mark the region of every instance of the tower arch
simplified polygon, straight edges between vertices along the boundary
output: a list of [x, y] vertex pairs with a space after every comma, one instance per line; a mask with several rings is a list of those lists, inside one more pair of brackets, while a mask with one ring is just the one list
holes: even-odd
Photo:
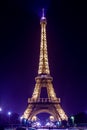
[[57, 119], [58, 121], [58, 119], [55, 112], [51, 111], [47, 109], [40, 109], [35, 111], [34, 111], [30, 117], [29, 116], [29, 120], [32, 120], [33, 117], [38, 115], [39, 114], [43, 113], [47, 113], [53, 116], [56, 122]]

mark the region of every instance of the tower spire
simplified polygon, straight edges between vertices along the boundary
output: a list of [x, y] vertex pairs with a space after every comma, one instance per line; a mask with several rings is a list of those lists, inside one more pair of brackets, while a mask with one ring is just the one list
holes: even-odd
[[42, 17], [44, 17], [44, 7], [42, 10]]
[[40, 21], [41, 27], [41, 37], [40, 50], [40, 54], [39, 63], [38, 74], [50, 74], [49, 66], [48, 59], [47, 45], [46, 31], [46, 27], [47, 23], [46, 18], [44, 15], [44, 7], [42, 10], [42, 16]]

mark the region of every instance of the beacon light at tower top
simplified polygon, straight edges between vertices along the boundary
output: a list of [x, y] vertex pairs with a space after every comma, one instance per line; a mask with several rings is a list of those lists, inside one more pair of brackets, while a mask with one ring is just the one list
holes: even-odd
[[42, 10], [42, 15], [41, 19], [46, 19], [44, 15], [44, 7]]

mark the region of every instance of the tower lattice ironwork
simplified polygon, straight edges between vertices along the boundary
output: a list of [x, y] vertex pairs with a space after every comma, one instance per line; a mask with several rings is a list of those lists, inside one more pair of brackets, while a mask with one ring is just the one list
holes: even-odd
[[[44, 112], [46, 112], [52, 115], [55, 119], [56, 120], [67, 120], [68, 118], [61, 106], [60, 103], [60, 98], [57, 98], [56, 94], [54, 90], [52, 82], [53, 78], [51, 77], [50, 72], [48, 58], [47, 46], [46, 29], [47, 21], [45, 16], [44, 15], [44, 9], [42, 15], [40, 22], [41, 28], [41, 37], [40, 50], [39, 65], [38, 72], [38, 76], [35, 78], [36, 82], [35, 86], [34, 91], [31, 98], [28, 98], [28, 106], [26, 110], [24, 111], [23, 118], [25, 118], [31, 120], [32, 120], [33, 117], [38, 114]], [[47, 90], [48, 98], [40, 98], [41, 92], [42, 87], [45, 87]]]

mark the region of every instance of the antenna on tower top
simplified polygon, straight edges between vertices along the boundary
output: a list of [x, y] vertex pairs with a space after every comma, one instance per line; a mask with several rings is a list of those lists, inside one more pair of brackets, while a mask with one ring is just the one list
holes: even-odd
[[45, 10], [46, 9], [42, 8], [42, 15], [40, 20], [40, 24], [44, 23], [47, 24], [46, 18], [45, 15]]
[[44, 20], [42, 19], [47, 19], [45, 18], [44, 7], [42, 10], [42, 15], [41, 19]]
[[42, 10], [42, 17], [44, 17], [44, 7]]

